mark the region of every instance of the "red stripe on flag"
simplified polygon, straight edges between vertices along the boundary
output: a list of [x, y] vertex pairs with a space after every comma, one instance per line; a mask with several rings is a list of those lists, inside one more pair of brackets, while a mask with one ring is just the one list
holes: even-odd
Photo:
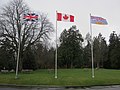
[[31, 19], [29, 20], [33, 19], [37, 19], [39, 17], [37, 16], [28, 15], [23, 17], [26, 19]]
[[70, 15], [70, 22], [74, 22], [74, 16]]
[[61, 13], [57, 13], [57, 21], [62, 21], [62, 14]]

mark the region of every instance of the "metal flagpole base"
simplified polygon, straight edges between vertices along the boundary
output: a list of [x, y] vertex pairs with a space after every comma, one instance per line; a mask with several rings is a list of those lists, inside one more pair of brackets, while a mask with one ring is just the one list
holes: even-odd
[[55, 79], [57, 79], [57, 76], [55, 76]]
[[15, 76], [15, 79], [18, 79], [18, 76]]
[[93, 79], [95, 76], [92, 76]]

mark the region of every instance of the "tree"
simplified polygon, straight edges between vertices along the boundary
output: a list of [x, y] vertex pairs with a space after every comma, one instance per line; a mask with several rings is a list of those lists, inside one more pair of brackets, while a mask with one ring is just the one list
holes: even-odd
[[53, 47], [49, 48], [48, 49], [45, 45], [44, 47], [44, 44], [36, 44], [38, 45], [34, 46], [34, 48], [35, 54], [34, 52], [35, 58], [37, 60], [35, 60], [37, 63], [37, 68], [42, 69], [40, 68], [45, 69], [50, 69], [54, 68], [54, 56], [55, 52], [54, 54], [55, 51]]
[[[106, 64], [109, 66], [107, 68], [114, 68], [114, 69], [120, 69], [120, 54], [119, 53], [120, 52], [120, 37], [115, 33], [115, 31], [113, 31], [113, 33], [110, 34], [110, 39], [109, 39], [110, 44], [109, 44], [109, 53], [108, 53], [108, 57], [109, 57], [107, 63]], [[109, 64], [109, 65], [108, 64]]]
[[94, 63], [95, 61], [97, 65], [96, 66], [99, 70], [100, 65], [101, 55], [101, 43], [102, 37], [101, 36], [103, 35], [99, 34], [97, 38], [96, 36], [94, 39], [93, 45], [95, 46], [93, 46], [94, 50], [93, 48], [94, 52]]
[[84, 67], [90, 67], [91, 65], [91, 35], [88, 33], [87, 32], [85, 39], [87, 41], [87, 45], [85, 46], [83, 50], [84, 54], [83, 56], [84, 62]]
[[82, 36], [79, 32], [79, 30], [76, 30], [76, 26], [72, 26], [67, 32], [66, 28], [61, 34], [60, 39], [60, 45], [58, 49], [59, 65], [61, 67], [71, 68], [76, 67], [81, 67], [81, 63], [83, 62], [81, 62], [83, 57], [81, 56], [83, 56], [82, 53], [83, 53], [82, 50], [82, 44], [83, 40]]
[[103, 67], [103, 62], [106, 61], [107, 57], [107, 51], [108, 51], [106, 42], [104, 36], [103, 38], [101, 33], [99, 33], [98, 37], [95, 37], [94, 39], [94, 43], [93, 41], [94, 45], [93, 43], [94, 47], [94, 61], [96, 62], [96, 66], [99, 70], [100, 67]]
[[35, 58], [34, 50], [31, 49], [33, 48], [27, 48], [24, 52], [23, 57], [23, 61], [22, 68], [25, 69], [31, 69], [36, 70], [37, 68], [37, 64]]
[[55, 49], [52, 47], [51, 47], [48, 52], [48, 68], [50, 69], [54, 69], [55, 63], [54, 64], [55, 58]]
[[13, 49], [12, 49], [8, 46], [12, 43], [8, 40], [6, 39], [3, 41], [5, 42], [4, 45], [3, 44], [0, 48], [0, 70], [6, 69], [9, 70], [15, 69], [15, 57]]
[[104, 64], [108, 59], [108, 46], [106, 42], [105, 38], [102, 38], [101, 47], [101, 59], [100, 66], [103, 68], [105, 68], [105, 64]]
[[29, 23], [30, 22], [25, 22], [23, 19], [23, 15], [30, 12], [30, 10], [27, 5], [22, 1], [24, 0], [14, 0], [12, 1], [7, 5], [2, 8], [2, 11], [0, 15], [0, 41], [2, 46], [5, 42], [4, 43], [4, 39], [8, 39], [11, 43], [10, 47], [14, 50], [13, 51], [17, 53], [18, 51], [18, 44], [20, 39], [20, 69], [21, 71], [22, 67], [22, 62], [23, 54], [26, 49], [27, 48], [31, 47], [31, 46], [36, 44], [50, 37], [47, 35], [52, 31], [54, 30], [52, 23], [47, 19], [47, 15], [43, 14], [44, 13], [39, 14], [39, 18], [40, 17], [38, 21], [33, 22]]

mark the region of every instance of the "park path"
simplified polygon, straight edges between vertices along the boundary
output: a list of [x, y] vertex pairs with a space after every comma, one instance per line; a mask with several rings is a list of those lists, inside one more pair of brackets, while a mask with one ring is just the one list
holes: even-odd
[[21, 87], [23, 88], [19, 87], [14, 88], [16, 87], [0, 87], [0, 90], [120, 90], [120, 85], [115, 85], [113, 86], [96, 86], [88, 88], [87, 87], [85, 88], [79, 88], [81, 87], [73, 88], [67, 88], [61, 87], [53, 88], [55, 87], [49, 88], [44, 88], [38, 87], [30, 88], [26, 87], [28, 88], [23, 87], [25, 88]]

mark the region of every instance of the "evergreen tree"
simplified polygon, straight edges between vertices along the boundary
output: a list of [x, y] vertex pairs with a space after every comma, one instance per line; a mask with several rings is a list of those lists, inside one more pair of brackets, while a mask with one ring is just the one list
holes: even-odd
[[87, 67], [91, 67], [91, 45], [89, 41], [88, 41], [86, 46], [84, 48], [84, 53], [83, 58], [84, 62], [83, 60], [84, 64], [84, 67], [89, 68]]
[[0, 70], [5, 69], [10, 70], [15, 69], [15, 57], [13, 49], [9, 47], [12, 45], [12, 42], [11, 42], [7, 39], [2, 40], [4, 41], [4, 46], [3, 44], [0, 48]]
[[94, 40], [94, 45], [93, 43], [94, 47], [94, 61], [96, 65], [97, 68], [103, 67], [104, 60], [105, 62], [107, 59], [107, 51], [108, 51], [106, 42], [104, 36], [103, 38], [101, 33], [99, 33], [98, 37], [95, 37]]
[[23, 56], [24, 54], [23, 59], [23, 65], [22, 63], [23, 67], [22, 65], [23, 69], [33, 69], [33, 70], [37, 69], [36, 65], [34, 51], [33, 53], [34, 49], [33, 51], [30, 47], [25, 50], [27, 51], [24, 51], [24, 52]]
[[82, 44], [83, 40], [82, 36], [79, 32], [79, 30], [76, 30], [76, 26], [72, 26], [68, 31], [66, 29], [61, 33], [60, 40], [61, 43], [59, 49], [58, 48], [59, 66], [62, 67], [70, 68], [77, 67], [81, 67], [82, 65], [83, 57], [83, 53]]
[[108, 67], [109, 69], [109, 67], [112, 68], [116, 69], [120, 69], [120, 53], [119, 55], [120, 49], [120, 37], [118, 36], [117, 35], [115, 32], [114, 30], [113, 33], [111, 33], [109, 41], [110, 42], [109, 47], [109, 51], [108, 56], [109, 56], [107, 65], [108, 64], [109, 64]]
[[87, 32], [85, 40], [87, 41], [87, 45], [85, 46], [83, 52], [84, 50], [84, 54], [83, 56], [84, 62], [83, 60], [84, 64], [84, 67], [88, 67], [86, 68], [91, 67], [91, 35], [88, 33]]

